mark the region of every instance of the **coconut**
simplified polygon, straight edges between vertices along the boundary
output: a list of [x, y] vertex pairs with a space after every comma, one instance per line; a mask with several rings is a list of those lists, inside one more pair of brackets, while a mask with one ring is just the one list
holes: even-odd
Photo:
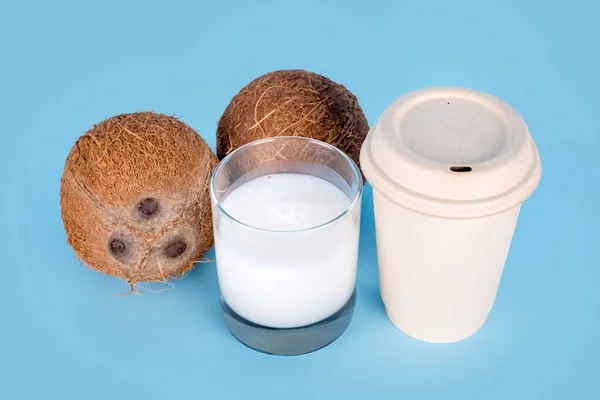
[[213, 243], [209, 181], [218, 160], [205, 141], [189, 126], [173, 117], [149, 112], [117, 115], [96, 125], [77, 140], [66, 160], [60, 188], [61, 213], [69, 244], [84, 263], [95, 270], [126, 280], [133, 290], [136, 282], [165, 281], [170, 277], [178, 276], [193, 268]]
[[369, 128], [367, 120], [355, 96], [343, 86], [323, 76], [303, 70], [281, 70], [268, 73], [252, 81], [235, 95], [225, 110], [219, 121], [217, 131], [217, 156], [220, 160], [238, 147], [262, 138], [281, 136], [299, 136], [313, 138], [333, 145], [344, 152], [359, 165], [360, 148], [367, 135]]

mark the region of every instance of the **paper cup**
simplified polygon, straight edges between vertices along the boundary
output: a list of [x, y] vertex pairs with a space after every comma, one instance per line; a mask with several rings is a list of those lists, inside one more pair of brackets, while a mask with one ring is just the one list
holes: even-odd
[[361, 151], [361, 167], [373, 189], [381, 295], [389, 318], [404, 333], [426, 342], [447, 343], [462, 340], [477, 332], [484, 323], [493, 306], [522, 202], [526, 200], [536, 188], [541, 178], [541, 164], [537, 149], [523, 120], [517, 112], [503, 101], [484, 93], [463, 88], [444, 87], [425, 89], [407, 94], [390, 105], [370, 131]]

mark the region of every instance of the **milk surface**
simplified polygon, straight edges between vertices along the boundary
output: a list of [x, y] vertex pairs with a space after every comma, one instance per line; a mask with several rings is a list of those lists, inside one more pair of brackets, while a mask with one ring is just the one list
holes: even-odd
[[215, 242], [219, 285], [224, 300], [237, 314], [250, 321], [267, 327], [286, 328], [304, 326], [323, 320], [338, 311], [348, 300], [354, 291], [356, 271], [360, 222], [359, 213], [351, 213], [331, 224], [323, 226], [344, 212], [351, 204], [352, 200], [334, 184], [312, 175], [293, 173], [282, 173], [261, 176], [244, 183], [232, 190], [222, 202], [222, 208], [243, 225], [222, 216], [216, 218]]

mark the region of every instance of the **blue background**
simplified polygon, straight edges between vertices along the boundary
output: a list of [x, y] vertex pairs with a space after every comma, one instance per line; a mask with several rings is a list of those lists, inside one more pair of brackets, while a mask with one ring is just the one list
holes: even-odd
[[[1, 181], [0, 399], [260, 398], [308, 398], [421, 399], [428, 398], [501, 399], [599, 398], [600, 264], [596, 250], [600, 239], [598, 124], [600, 81], [598, 3], [591, 0], [549, 1], [315, 1], [93, 1], [1, 1], [0, 6], [0, 143]], [[407, 91], [434, 85], [460, 85], [487, 91], [509, 102], [524, 116], [537, 143], [544, 165], [543, 181], [523, 209], [496, 302], [485, 326], [470, 339], [451, 345], [428, 345], [405, 336], [388, 321], [379, 298], [371, 190], [365, 192], [356, 314], [352, 324], [342, 338], [322, 351], [292, 359], [266, 356], [247, 349], [231, 338], [221, 320], [215, 265], [201, 264], [172, 290], [122, 298], [114, 295], [128, 290], [124, 283], [81, 266], [66, 241], [60, 216], [58, 192], [64, 160], [75, 140], [95, 123], [119, 113], [148, 110], [178, 115], [214, 146], [216, 122], [233, 95], [248, 82], [266, 72], [283, 68], [304, 68], [327, 76], [345, 85], [357, 95], [371, 125], [390, 102]]]

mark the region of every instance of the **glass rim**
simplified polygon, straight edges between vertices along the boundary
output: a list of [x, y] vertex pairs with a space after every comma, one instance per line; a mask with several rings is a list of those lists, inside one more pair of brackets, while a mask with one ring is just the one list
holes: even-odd
[[[220, 214], [237, 225], [247, 229], [259, 232], [278, 233], [282, 234], [311, 232], [324, 229], [332, 225], [345, 218], [354, 209], [361, 198], [364, 186], [362, 174], [358, 166], [347, 154], [331, 144], [315, 139], [299, 136], [277, 136], [256, 140], [241, 146], [224, 157], [219, 163], [213, 172], [210, 181], [210, 192], [211, 202]], [[270, 142], [282, 140], [283, 139], [304, 141], [327, 148], [341, 155], [350, 166], [358, 184], [355, 195], [351, 198], [351, 203], [340, 213], [335, 217], [321, 224], [302, 229], [288, 230], [275, 230], [259, 228], [241, 221], [230, 214], [222, 207], [222, 202], [217, 199], [215, 192], [215, 180], [222, 166], [236, 154], [245, 149]]]

